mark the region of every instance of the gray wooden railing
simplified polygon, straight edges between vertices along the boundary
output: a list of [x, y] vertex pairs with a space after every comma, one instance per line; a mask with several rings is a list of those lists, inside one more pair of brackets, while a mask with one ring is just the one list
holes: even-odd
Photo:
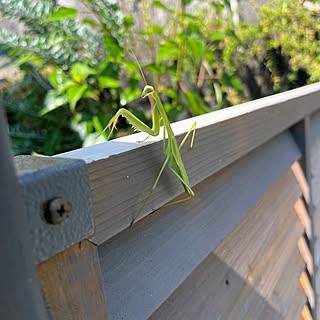
[[[164, 159], [162, 152], [162, 135], [139, 144], [145, 135], [141, 133], [48, 158], [16, 157], [17, 179], [7, 165], [12, 161], [8, 155], [8, 147], [2, 142], [1, 167], [3, 174], [1, 198], [2, 212], [11, 212], [9, 216], [2, 214], [2, 221], [1, 256], [9, 263], [1, 263], [1, 306], [7, 313], [7, 319], [13, 319], [20, 311], [31, 319], [44, 319], [42, 312], [55, 319], [299, 319], [317, 319], [317, 286], [320, 257], [320, 195], [320, 84], [315, 84], [176, 123], [172, 126], [178, 141], [182, 138], [196, 119], [197, 127], [194, 149], [182, 148], [182, 157], [196, 196], [187, 202], [167, 207], [162, 206], [175, 198], [184, 196], [181, 184], [169, 170], [164, 172], [157, 188], [144, 210], [139, 221], [130, 229], [130, 223], [142, 205], [152, 186]], [[21, 301], [18, 287], [20, 283], [23, 290], [28, 293], [25, 301]], [[14, 249], [22, 240], [21, 255]], [[15, 276], [17, 265], [21, 271], [19, 278]], [[19, 196], [14, 190], [19, 183]], [[33, 279], [31, 287], [26, 279]]]

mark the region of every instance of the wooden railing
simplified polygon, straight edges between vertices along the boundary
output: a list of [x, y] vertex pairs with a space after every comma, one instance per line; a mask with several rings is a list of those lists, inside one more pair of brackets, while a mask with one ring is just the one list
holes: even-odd
[[68, 152], [57, 157], [84, 160], [88, 167], [95, 229], [93, 234], [54, 256], [38, 263], [37, 271], [45, 301], [52, 317], [56, 319], [270, 319], [317, 319], [317, 284], [320, 259], [320, 150], [320, 84], [315, 84], [176, 123], [172, 127], [179, 142], [196, 119], [198, 125], [193, 150], [183, 146], [181, 154], [196, 196], [189, 201], [166, 207], [162, 206], [175, 198], [184, 196], [181, 184], [169, 170], [165, 171], [138, 222], [129, 228], [130, 223], [141, 207], [153, 184], [163, 161], [161, 134], [145, 143], [135, 143], [146, 136], [140, 133], [94, 146]]

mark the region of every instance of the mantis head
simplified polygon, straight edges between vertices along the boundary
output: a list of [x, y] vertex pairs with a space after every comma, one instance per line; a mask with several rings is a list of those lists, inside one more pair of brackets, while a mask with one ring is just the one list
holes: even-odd
[[148, 85], [146, 85], [143, 90], [141, 96], [143, 98], [145, 98], [146, 97], [154, 92], [154, 88], [152, 86]]

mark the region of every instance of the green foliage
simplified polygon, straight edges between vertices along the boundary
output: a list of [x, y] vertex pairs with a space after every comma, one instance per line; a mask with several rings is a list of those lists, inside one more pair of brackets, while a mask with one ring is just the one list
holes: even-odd
[[[0, 0], [0, 10], [5, 17], [19, 20], [27, 30], [22, 34], [0, 29], [0, 48], [22, 72], [21, 80], [15, 83], [4, 83], [0, 101], [7, 111], [15, 154], [36, 152], [49, 155], [105, 141], [107, 134], [97, 136], [120, 107], [124, 106], [149, 125], [151, 115], [148, 101], [133, 102], [138, 97], [144, 84], [132, 54], [127, 48], [132, 47], [140, 61], [144, 52], [139, 53], [139, 48], [149, 48], [151, 62], [142, 67], [148, 79], [160, 94], [171, 122], [188, 116], [201, 114], [240, 103], [246, 100], [243, 90], [247, 84], [238, 70], [249, 68], [253, 61], [263, 61], [266, 72], [263, 76], [270, 77], [274, 92], [300, 85], [302, 71], [309, 82], [320, 81], [319, 12], [306, 9], [302, 0], [277, 0], [263, 7], [260, 13], [261, 20], [259, 25], [233, 24], [233, 15], [229, 1], [212, 1], [201, 11], [187, 13], [187, 7], [192, 1], [179, 1], [178, 7], [168, 7], [160, 1], [153, 1], [152, 6], [157, 10], [165, 10], [170, 16], [169, 22], [163, 27], [152, 22], [147, 0], [142, 0], [145, 29], [138, 32], [132, 30], [133, 18], [122, 13], [117, 0], [80, 0], [91, 15], [83, 20], [76, 9], [57, 6], [56, 0]], [[124, 121], [120, 121], [117, 136], [132, 132]]]
[[[152, 6], [171, 13], [171, 17], [165, 29], [150, 22], [150, 18], [146, 10], [144, 11], [146, 28], [140, 33], [150, 49], [153, 62], [144, 68], [153, 73], [155, 88], [162, 94], [162, 98], [171, 112], [175, 108], [187, 111], [189, 115], [198, 115], [244, 101], [241, 87], [236, 79], [234, 71], [228, 72], [222, 62], [222, 53], [225, 49], [225, 38], [235, 36], [231, 17], [232, 12], [226, 17], [226, 11], [222, 14], [223, 8], [230, 9], [229, 2], [219, 3], [213, 1], [204, 11], [193, 14], [185, 12], [186, 1], [180, 1], [180, 8], [168, 7], [160, 1], [154, 1]], [[175, 120], [179, 113], [173, 111], [169, 114], [171, 122]], [[227, 77], [234, 80], [227, 83], [223, 79]]]
[[[313, 11], [305, 8], [303, 0], [294, 0], [281, 1], [277, 0], [272, 2], [268, 5], [263, 7], [260, 13], [261, 21], [261, 31], [265, 38], [268, 38], [268, 45], [274, 49], [281, 48], [281, 52], [290, 58], [290, 65], [294, 74], [301, 69], [307, 72], [309, 76], [309, 82], [313, 82], [320, 81], [320, 26], [319, 24], [320, 14], [318, 10]], [[270, 68], [275, 67], [270, 60]]]
[[0, 42], [1, 50], [7, 53], [13, 63], [21, 69], [23, 79], [7, 89], [5, 84], [0, 100], [7, 110], [15, 153], [29, 153], [33, 151], [43, 154], [52, 154], [103, 141], [105, 137], [96, 135], [107, 121], [117, 110], [121, 94], [131, 94], [122, 89], [118, 81], [123, 67], [123, 44], [131, 22], [130, 18], [123, 15], [115, 0], [82, 1], [91, 11], [94, 20], [80, 21], [77, 10], [71, 8], [59, 7], [55, 1], [11, 0], [0, 0], [0, 10], [5, 17], [19, 20], [26, 27], [26, 31], [22, 34], [0, 29]]
[[264, 60], [268, 72], [275, 92], [282, 91], [309, 83], [320, 81], [320, 30], [319, 26], [320, 12], [316, 10], [311, 10], [305, 7], [303, 0], [275, 0], [262, 7], [260, 11], [260, 23], [256, 25], [241, 24], [235, 31], [236, 37], [226, 38], [226, 47], [223, 53], [224, 63], [229, 72], [236, 72], [241, 65], [250, 65], [250, 61], [259, 60]]

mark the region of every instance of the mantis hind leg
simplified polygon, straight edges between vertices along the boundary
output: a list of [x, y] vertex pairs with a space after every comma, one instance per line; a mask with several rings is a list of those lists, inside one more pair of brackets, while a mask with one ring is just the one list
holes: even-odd
[[181, 182], [185, 188], [187, 192], [189, 195], [189, 197], [176, 201], [169, 203], [165, 205], [164, 206], [164, 207], [175, 204], [186, 201], [194, 197], [194, 193], [189, 184], [185, 182], [183, 178], [172, 168], [170, 167], [169, 169], [176, 175]]
[[164, 162], [162, 166], [154, 184], [151, 191], [148, 196], [143, 205], [136, 216], [135, 217], [130, 224], [130, 226], [132, 226], [141, 213], [144, 208], [149, 200], [151, 196], [157, 185], [161, 175], [167, 164], [170, 158], [168, 155]]
[[194, 123], [182, 141], [179, 147], [179, 151], [187, 139], [193, 129], [192, 141], [191, 139], [190, 150], [193, 146], [194, 139], [195, 135], [196, 127], [196, 122], [194, 122]]

